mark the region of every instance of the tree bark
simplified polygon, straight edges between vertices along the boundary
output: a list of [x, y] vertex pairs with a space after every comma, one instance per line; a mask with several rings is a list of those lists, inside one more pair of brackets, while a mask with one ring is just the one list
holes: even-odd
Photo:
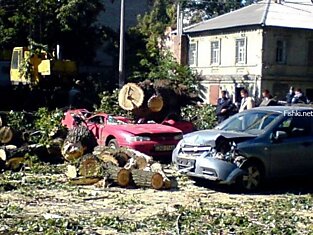
[[132, 182], [132, 178], [131, 173], [129, 170], [116, 166], [112, 164], [107, 164], [105, 168], [106, 176], [107, 174], [108, 179], [112, 180], [117, 184], [122, 187], [126, 187], [130, 185]]
[[156, 189], [161, 189], [163, 186], [163, 178], [161, 174], [157, 172], [146, 171], [133, 169], [132, 172], [132, 177], [134, 182], [136, 186], [141, 187], [146, 187]]
[[101, 161], [95, 156], [91, 154], [86, 154], [80, 159], [78, 169], [78, 175], [81, 176], [87, 177], [94, 176], [103, 176], [103, 166]]

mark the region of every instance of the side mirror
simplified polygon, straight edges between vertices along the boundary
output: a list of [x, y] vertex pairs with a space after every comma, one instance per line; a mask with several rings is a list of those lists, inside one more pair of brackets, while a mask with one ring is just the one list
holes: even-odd
[[284, 131], [277, 131], [273, 133], [271, 137], [271, 138], [274, 142], [275, 140], [276, 142], [288, 137], [288, 134]]

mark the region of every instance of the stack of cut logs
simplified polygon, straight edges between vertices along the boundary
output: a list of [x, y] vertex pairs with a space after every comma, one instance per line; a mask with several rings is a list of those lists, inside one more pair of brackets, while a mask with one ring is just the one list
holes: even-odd
[[118, 150], [111, 149], [107, 147], [103, 147], [97, 146], [94, 150], [92, 154], [86, 154], [75, 161], [72, 161], [68, 166], [66, 174], [72, 184], [93, 184], [100, 181], [103, 186], [107, 184], [115, 184], [124, 187], [132, 186], [157, 189], [166, 189], [171, 188], [172, 184], [170, 179], [165, 174], [161, 164], [153, 161], [152, 157], [132, 149], [124, 149], [122, 148]]
[[12, 141], [13, 137], [13, 130], [8, 126], [2, 126], [3, 122], [0, 116], [0, 145], [1, 143], [0, 152], [0, 170], [7, 170], [5, 169], [17, 170], [20, 168], [21, 164], [22, 160], [23, 161], [26, 150], [25, 148], [18, 148], [14, 145], [12, 145], [8, 144]]
[[69, 130], [65, 139], [58, 137], [52, 140], [49, 145], [33, 144], [24, 142], [21, 144], [14, 140], [21, 139], [23, 134], [15, 132], [8, 126], [2, 126], [2, 122], [0, 117], [0, 171], [7, 170], [19, 170], [24, 164], [27, 154], [38, 156], [40, 160], [52, 163], [60, 163], [65, 161], [69, 162], [66, 174], [72, 184], [93, 184], [101, 181], [105, 184], [115, 184], [124, 187], [132, 186], [143, 187], [148, 187], [156, 189], [171, 188], [172, 181], [165, 175], [161, 164], [154, 161], [152, 157], [132, 149], [124, 149], [122, 148], [117, 150], [106, 147], [98, 146], [95, 137], [87, 127], [83, 126], [79, 126]]
[[24, 132], [14, 130], [9, 126], [5, 125], [0, 116], [0, 171], [11, 170], [15, 171], [20, 170], [24, 166], [27, 154], [32, 155], [37, 155], [39, 159], [45, 162], [56, 163], [60, 163], [64, 162], [63, 157], [61, 154], [61, 149], [64, 140], [61, 138], [56, 138], [51, 141], [49, 145], [36, 144], [28, 142], [27, 138], [28, 136], [38, 132], [39, 131], [30, 131], [28, 130]]

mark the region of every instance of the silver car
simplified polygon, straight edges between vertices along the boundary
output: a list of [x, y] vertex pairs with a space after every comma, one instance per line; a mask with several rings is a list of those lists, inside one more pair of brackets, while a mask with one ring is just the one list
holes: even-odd
[[272, 107], [263, 107], [255, 108], [236, 114], [223, 122], [211, 130], [204, 130], [198, 131], [185, 135], [173, 151], [172, 160], [177, 166], [180, 172], [185, 173], [189, 176], [208, 180], [226, 184], [238, 183], [244, 190], [251, 191], [257, 189], [263, 181], [265, 179], [280, 177], [313, 174], [313, 109], [309, 107], [279, 106]]

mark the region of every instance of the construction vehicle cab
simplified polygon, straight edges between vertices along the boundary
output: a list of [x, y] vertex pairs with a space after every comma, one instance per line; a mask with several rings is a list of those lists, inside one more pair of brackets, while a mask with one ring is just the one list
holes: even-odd
[[27, 48], [23, 47], [15, 47], [12, 52], [10, 74], [10, 79], [12, 84], [19, 84], [19, 83], [36, 85], [46, 76], [55, 76], [63, 80], [67, 76], [76, 74], [77, 70], [76, 64], [74, 61], [64, 60], [57, 60], [52, 57], [49, 58], [48, 52], [42, 50], [40, 51], [33, 52]]

